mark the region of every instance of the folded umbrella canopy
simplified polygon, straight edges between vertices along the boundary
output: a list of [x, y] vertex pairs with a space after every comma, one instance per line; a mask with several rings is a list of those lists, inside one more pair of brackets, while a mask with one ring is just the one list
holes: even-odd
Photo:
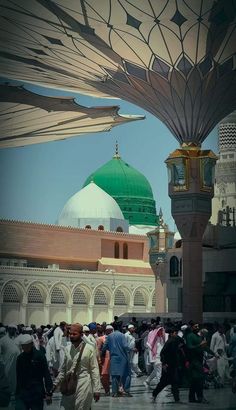
[[72, 137], [83, 134], [99, 132], [110, 131], [112, 127], [128, 122], [145, 118], [143, 116], [127, 115], [118, 115], [119, 106], [92, 107], [88, 108], [77, 104], [71, 97], [48, 97], [36, 94], [18, 86], [0, 85], [0, 127], [1, 131], [0, 138], [0, 148], [17, 147], [26, 145], [66, 139]]
[[236, 108], [236, 73], [235, 66], [236, 44], [236, 0], [69, 0], [0, 0], [0, 72], [4, 77], [29, 82], [59, 89], [66, 89], [98, 97], [114, 97], [124, 99], [145, 109], [163, 121], [180, 143], [193, 143], [200, 145], [217, 123]]

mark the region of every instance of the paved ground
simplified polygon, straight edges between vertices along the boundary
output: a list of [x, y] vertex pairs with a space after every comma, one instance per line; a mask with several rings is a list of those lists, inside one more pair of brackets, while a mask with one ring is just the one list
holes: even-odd
[[[217, 389], [211, 388], [207, 390], [204, 390], [204, 394], [207, 400], [209, 400], [209, 404], [188, 403], [188, 389], [180, 389], [180, 393], [181, 403], [176, 404], [173, 399], [169, 389], [167, 387], [157, 398], [156, 403], [151, 403], [151, 390], [146, 389], [143, 384], [145, 377], [136, 379], [132, 379], [132, 385], [131, 392], [134, 396], [131, 398], [123, 397], [115, 398], [102, 396], [99, 402], [92, 405], [92, 410], [142, 410], [154, 410], [158, 409], [165, 410], [209, 410], [236, 410], [236, 395], [231, 392], [230, 385], [221, 389]], [[60, 395], [55, 393], [52, 406], [45, 406], [45, 410], [58, 410], [60, 402]], [[12, 406], [11, 410], [15, 408]]]

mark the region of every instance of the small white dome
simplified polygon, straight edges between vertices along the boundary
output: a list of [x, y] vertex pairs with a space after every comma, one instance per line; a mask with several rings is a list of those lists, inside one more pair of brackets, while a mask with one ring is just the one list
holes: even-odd
[[58, 225], [74, 225], [73, 221], [80, 219], [108, 219], [112, 218], [115, 219], [124, 220], [123, 214], [119, 206], [115, 200], [103, 190], [99, 187], [93, 182], [90, 182], [87, 186], [82, 189], [70, 198], [65, 205], [58, 219]]
[[174, 236], [174, 240], [177, 240], [175, 241], [182, 239], [180, 234], [178, 230], [177, 232], [175, 232]]

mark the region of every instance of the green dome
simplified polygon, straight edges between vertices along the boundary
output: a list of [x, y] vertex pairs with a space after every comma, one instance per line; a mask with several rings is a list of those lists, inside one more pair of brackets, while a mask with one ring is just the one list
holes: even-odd
[[92, 181], [114, 198], [122, 210], [124, 217], [128, 220], [130, 225], [157, 225], [157, 220], [155, 202], [153, 198], [153, 193], [150, 185], [145, 176], [122, 160], [117, 153], [112, 159], [90, 175], [85, 181], [84, 186], [88, 185]]

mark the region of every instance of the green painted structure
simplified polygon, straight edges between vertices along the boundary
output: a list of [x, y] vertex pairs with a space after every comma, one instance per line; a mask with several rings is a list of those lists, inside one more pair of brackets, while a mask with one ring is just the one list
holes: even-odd
[[151, 186], [145, 176], [122, 160], [117, 151], [113, 158], [90, 175], [86, 180], [83, 186], [85, 186], [92, 181], [114, 198], [120, 207], [124, 216], [129, 222], [130, 225], [158, 225], [158, 217], [156, 214], [156, 207]]

